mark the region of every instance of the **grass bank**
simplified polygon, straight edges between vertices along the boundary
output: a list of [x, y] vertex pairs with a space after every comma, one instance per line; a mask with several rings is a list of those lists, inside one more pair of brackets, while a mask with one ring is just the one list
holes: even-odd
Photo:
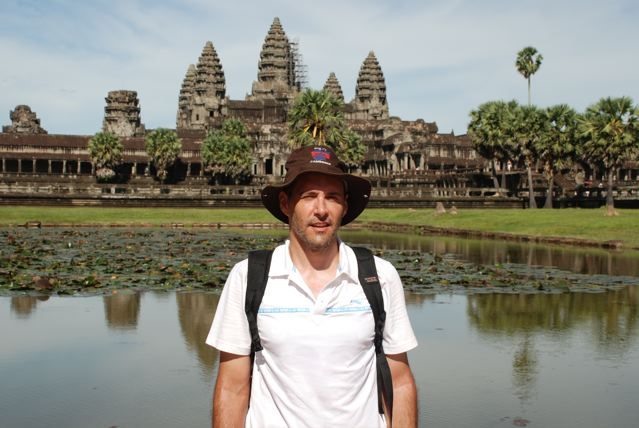
[[[616, 217], [605, 217], [603, 209], [521, 210], [471, 209], [458, 211], [456, 215], [449, 214], [437, 215], [433, 209], [367, 209], [355, 223], [380, 222], [404, 225], [426, 226], [448, 230], [457, 229], [493, 233], [504, 233], [537, 237], [558, 237], [582, 239], [601, 242], [614, 240], [622, 242], [623, 248], [639, 248], [639, 210], [619, 210], [620, 215]], [[0, 206], [0, 226], [21, 226], [30, 221], [37, 221], [45, 225], [145, 225], [154, 226], [180, 224], [187, 226], [196, 225], [278, 223], [265, 209], [187, 208], [152, 208], [66, 207]]]

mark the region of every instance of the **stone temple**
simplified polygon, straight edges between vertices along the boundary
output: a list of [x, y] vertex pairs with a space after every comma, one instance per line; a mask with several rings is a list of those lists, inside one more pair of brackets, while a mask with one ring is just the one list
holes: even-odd
[[[227, 95], [223, 63], [211, 41], [206, 42], [196, 63], [188, 65], [181, 86], [176, 82], [176, 130], [182, 141], [182, 153], [171, 171], [172, 180], [167, 187], [150, 178], [150, 162], [145, 150], [144, 137], [147, 131], [142, 121], [142, 104], [133, 90], [114, 90], [107, 93], [102, 130], [112, 132], [120, 137], [125, 149], [123, 162], [118, 169], [119, 184], [97, 184], [94, 175], [95, 169], [88, 155], [87, 144], [91, 136], [47, 134], [36, 115], [28, 106], [19, 105], [10, 114], [11, 124], [3, 127], [0, 137], [0, 199], [15, 198], [27, 200], [56, 197], [77, 201], [94, 198], [124, 198], [130, 203], [147, 198], [181, 200], [180, 204], [196, 204], [213, 205], [218, 197], [229, 203], [236, 197], [235, 203], [256, 198], [263, 183], [280, 181], [285, 173], [285, 162], [290, 150], [287, 140], [287, 112], [305, 85], [305, 69], [299, 58], [296, 43], [289, 40], [279, 19], [275, 18], [266, 34], [257, 64], [257, 76], [244, 100], [232, 100]], [[396, 206], [434, 203], [433, 198], [466, 198], [490, 196], [492, 183], [488, 178], [488, 161], [477, 155], [468, 136], [439, 132], [436, 123], [422, 120], [408, 121], [390, 115], [385, 78], [377, 57], [372, 50], [364, 57], [357, 77], [354, 98], [347, 102], [337, 76], [331, 72], [323, 87], [345, 102], [344, 113], [348, 126], [360, 135], [367, 149], [364, 162], [354, 171], [370, 179], [373, 184], [373, 202], [393, 201]], [[217, 128], [228, 118], [237, 118], [246, 125], [254, 149], [251, 176], [238, 187], [219, 189], [211, 184], [203, 168], [200, 152], [202, 142], [208, 132]], [[519, 172], [509, 171], [511, 181], [519, 180]]]

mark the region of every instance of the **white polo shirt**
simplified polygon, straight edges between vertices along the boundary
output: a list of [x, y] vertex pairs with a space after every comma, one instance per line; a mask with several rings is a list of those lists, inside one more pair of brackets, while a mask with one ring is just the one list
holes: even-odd
[[[307, 427], [311, 428], [332, 427], [386, 427], [384, 417], [378, 413], [377, 380], [373, 341], [374, 333], [373, 315], [365, 295], [358, 281], [358, 266], [354, 252], [342, 242], [339, 248], [339, 264], [336, 276], [315, 298], [291, 261], [288, 242], [275, 248], [272, 258], [268, 282], [258, 315], [258, 327], [263, 350], [256, 353], [252, 381], [250, 403], [245, 426], [254, 428], [277, 427]], [[234, 266], [223, 289], [213, 323], [206, 342], [221, 351], [242, 355], [250, 354], [251, 340], [244, 308], [248, 260], [244, 260]], [[383, 343], [385, 354], [399, 354], [413, 349], [417, 344], [406, 310], [402, 284], [396, 269], [387, 261], [374, 257], [383, 296], [386, 315]]]

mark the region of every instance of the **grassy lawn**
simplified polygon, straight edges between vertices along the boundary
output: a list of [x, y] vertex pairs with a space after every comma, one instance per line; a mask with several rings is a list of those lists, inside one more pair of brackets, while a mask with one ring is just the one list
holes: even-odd
[[[356, 222], [386, 222], [413, 225], [425, 225], [448, 229], [463, 229], [540, 236], [572, 237], [599, 241], [620, 240], [625, 248], [639, 248], [639, 210], [619, 210], [620, 215], [616, 217], [605, 217], [603, 209], [521, 210], [511, 209], [460, 209], [457, 215], [435, 215], [434, 209], [367, 209]], [[30, 221], [40, 221], [44, 225], [58, 224], [89, 225], [168, 225], [179, 223], [186, 225], [203, 224], [278, 223], [265, 209], [187, 208], [148, 208], [66, 207], [0, 206], [0, 226], [18, 226]]]

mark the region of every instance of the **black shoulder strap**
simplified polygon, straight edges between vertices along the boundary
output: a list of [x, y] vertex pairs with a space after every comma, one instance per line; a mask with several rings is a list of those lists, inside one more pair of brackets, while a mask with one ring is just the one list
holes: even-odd
[[371, 308], [374, 317], [375, 327], [375, 333], [374, 342], [376, 357], [379, 411], [383, 414], [385, 401], [390, 419], [392, 418], [393, 398], [393, 393], [392, 378], [386, 357], [383, 348], [383, 332], [385, 324], [386, 315], [383, 303], [383, 297], [372, 252], [368, 249], [363, 247], [352, 247], [357, 259], [359, 280]]
[[248, 261], [247, 283], [245, 305], [245, 311], [247, 318], [252, 342], [251, 347], [251, 360], [256, 352], [262, 350], [257, 324], [257, 315], [265, 290], [268, 279], [271, 258], [273, 250], [255, 250], [249, 252]]

